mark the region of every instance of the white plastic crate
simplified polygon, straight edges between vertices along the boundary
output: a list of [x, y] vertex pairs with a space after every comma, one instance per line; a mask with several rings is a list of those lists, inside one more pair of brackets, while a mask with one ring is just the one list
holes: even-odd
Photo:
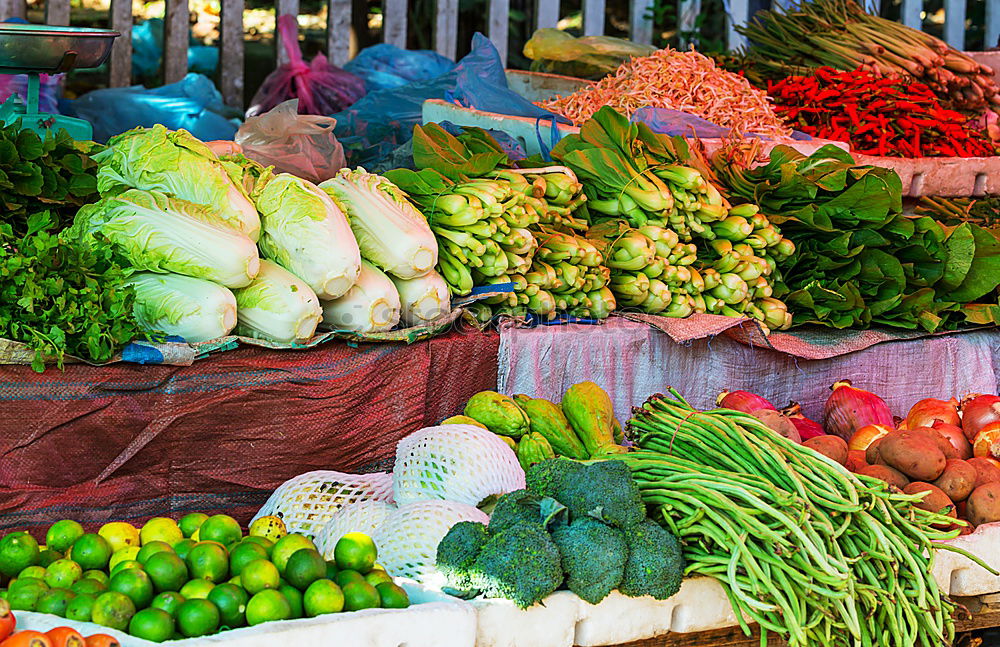
[[[963, 597], [991, 594], [1000, 592], [1000, 576], [993, 575], [963, 555], [947, 551], [939, 550], [936, 555], [933, 571], [939, 587], [946, 594]], [[995, 570], [1000, 571], [1000, 522], [981, 525], [974, 533], [956, 538], [947, 542], [976, 556]]]

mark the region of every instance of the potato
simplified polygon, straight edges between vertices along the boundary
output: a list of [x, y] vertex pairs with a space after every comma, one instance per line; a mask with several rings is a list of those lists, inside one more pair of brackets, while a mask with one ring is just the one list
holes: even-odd
[[885, 436], [879, 443], [879, 456], [890, 466], [902, 472], [914, 481], [930, 482], [938, 478], [944, 470], [946, 463], [946, 458], [935, 442], [925, 434], [911, 431], [898, 431]]
[[870, 465], [880, 464], [880, 455], [879, 448], [882, 439], [880, 438], [872, 442], [865, 451], [866, 462]]
[[797, 443], [801, 443], [801, 436], [796, 426], [785, 416], [776, 410], [762, 409], [757, 409], [750, 414], [755, 417], [777, 433]]
[[894, 488], [901, 490], [907, 486], [910, 482], [906, 476], [893, 468], [883, 465], [870, 465], [859, 470], [858, 474], [876, 478], [884, 481]]
[[866, 455], [864, 451], [856, 450], [849, 450], [847, 461], [845, 465], [850, 472], [857, 472], [868, 466], [866, 459]]
[[830, 435], [812, 437], [801, 444], [828, 457], [842, 465], [846, 464], [848, 456], [848, 446], [846, 441], [838, 436]]
[[975, 527], [987, 523], [1000, 521], [1000, 480], [977, 487], [968, 498], [966, 508], [968, 519]]
[[975, 486], [977, 475], [976, 469], [966, 461], [959, 459], [947, 459], [945, 471], [932, 483], [940, 489], [954, 502], [964, 501], [971, 493]]
[[1000, 482], [1000, 466], [994, 461], [986, 457], [975, 457], [966, 461], [976, 469], [977, 475], [975, 486], [977, 488], [988, 483], [996, 482]]
[[911, 432], [923, 435], [933, 441], [941, 452], [943, 453], [946, 459], [962, 458], [958, 449], [940, 432], [930, 427], [917, 427], [910, 430]]
[[922, 482], [912, 482], [903, 489], [904, 493], [909, 494], [918, 494], [924, 492], [929, 492], [922, 501], [915, 503], [914, 506], [929, 512], [946, 514], [956, 518], [956, 509], [954, 503], [941, 489], [930, 483]]

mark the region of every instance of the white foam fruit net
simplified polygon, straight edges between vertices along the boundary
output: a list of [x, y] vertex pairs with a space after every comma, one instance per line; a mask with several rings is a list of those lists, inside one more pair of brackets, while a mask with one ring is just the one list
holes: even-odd
[[374, 533], [373, 538], [378, 550], [378, 561], [391, 575], [406, 577], [430, 584], [438, 584], [436, 562], [437, 546], [453, 525], [461, 521], [472, 521], [488, 523], [489, 516], [474, 506], [450, 501], [424, 501], [401, 506], [392, 512]]
[[524, 488], [525, 476], [513, 450], [494, 433], [472, 425], [455, 424], [424, 428], [406, 437], [397, 444], [396, 457], [392, 478], [395, 502], [400, 505], [429, 500], [446, 500], [475, 506], [491, 495], [498, 495]]
[[300, 533], [315, 537], [333, 515], [344, 506], [367, 500], [392, 502], [392, 475], [383, 472], [357, 475], [321, 470], [304, 473], [285, 482], [276, 489], [253, 519], [271, 515], [279, 516], [284, 521], [289, 533]]
[[366, 500], [344, 506], [325, 524], [317, 535], [315, 541], [317, 548], [326, 560], [334, 558], [334, 549], [338, 540], [346, 534], [352, 532], [359, 532], [372, 536], [380, 525], [384, 523], [394, 509], [394, 506], [383, 501], [373, 500]]

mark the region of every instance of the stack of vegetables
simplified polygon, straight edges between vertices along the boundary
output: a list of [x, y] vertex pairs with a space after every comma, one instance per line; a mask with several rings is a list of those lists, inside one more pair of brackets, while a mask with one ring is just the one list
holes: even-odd
[[959, 225], [965, 222], [969, 222], [991, 230], [995, 234], [1000, 233], [1000, 196], [994, 195], [987, 195], [982, 197], [970, 198], [946, 198], [934, 196], [922, 196], [915, 209], [916, 214], [933, 217], [946, 225]]
[[[807, 157], [783, 145], [772, 149], [769, 163], [752, 169], [736, 160], [736, 155], [716, 155], [715, 165], [734, 200], [757, 205], [769, 221], [779, 225], [798, 251], [792, 256], [777, 256], [774, 296], [787, 302], [794, 315], [794, 324], [814, 323], [839, 328], [863, 328], [873, 324], [931, 331], [951, 329], [960, 325], [997, 322], [997, 299], [992, 294], [1000, 282], [1000, 240], [973, 222], [947, 228], [929, 217], [914, 217], [902, 215], [901, 183], [897, 174], [884, 168], [856, 165], [850, 155], [833, 146], [826, 146]], [[986, 296], [992, 303], [975, 303]]]

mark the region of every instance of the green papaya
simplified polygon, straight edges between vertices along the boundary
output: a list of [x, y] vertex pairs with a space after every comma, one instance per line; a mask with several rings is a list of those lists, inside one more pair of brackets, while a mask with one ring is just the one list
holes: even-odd
[[518, 439], [528, 432], [529, 422], [527, 416], [515, 402], [508, 396], [492, 391], [483, 391], [472, 396], [466, 405], [464, 411], [465, 415], [474, 419], [486, 426], [491, 431], [499, 435], [508, 436]]
[[457, 424], [467, 424], [476, 426], [487, 430], [486, 426], [477, 420], [465, 415], [455, 415], [441, 422], [442, 425]]
[[527, 470], [533, 464], [549, 459], [555, 458], [555, 454], [552, 447], [543, 435], [532, 432], [525, 435], [520, 441], [517, 446], [517, 457], [519, 462], [523, 469]]
[[562, 409], [567, 419], [588, 452], [593, 457], [604, 454], [627, 452], [626, 448], [616, 444], [614, 438], [614, 428], [615, 420], [612, 403], [607, 393], [594, 382], [588, 381], [571, 386], [562, 397]]
[[543, 399], [534, 399], [526, 397], [520, 400], [515, 395], [515, 400], [528, 416], [530, 423], [530, 431], [541, 435], [547, 440], [556, 454], [570, 458], [580, 460], [589, 458], [586, 448], [573, 430], [559, 405]]

